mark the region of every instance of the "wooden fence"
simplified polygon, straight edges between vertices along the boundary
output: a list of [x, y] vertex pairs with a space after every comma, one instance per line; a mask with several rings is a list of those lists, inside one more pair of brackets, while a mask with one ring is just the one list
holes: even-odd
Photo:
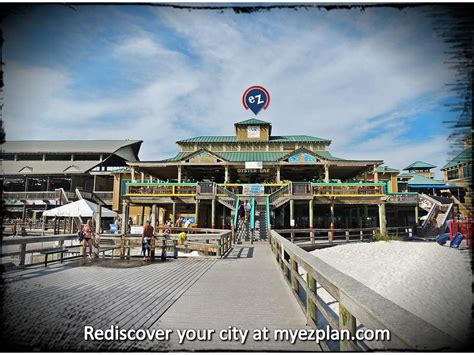
[[[390, 333], [390, 340], [380, 343], [385, 350], [440, 350], [455, 349], [457, 341], [449, 335], [380, 295], [363, 284], [329, 265], [314, 255], [305, 251], [282, 236], [275, 231], [271, 231], [270, 243], [276, 259], [297, 301], [307, 316], [308, 323], [313, 327], [317, 327], [318, 317], [323, 317], [332, 329], [342, 330], [347, 329], [353, 337], [358, 329], [357, 324], [368, 329], [388, 329]], [[338, 343], [341, 351], [364, 350], [368, 345], [352, 340], [343, 340]], [[338, 302], [338, 313], [329, 312], [327, 305], [320, 296], [321, 288]], [[321, 344], [325, 350], [329, 350], [328, 344], [325, 342]]]

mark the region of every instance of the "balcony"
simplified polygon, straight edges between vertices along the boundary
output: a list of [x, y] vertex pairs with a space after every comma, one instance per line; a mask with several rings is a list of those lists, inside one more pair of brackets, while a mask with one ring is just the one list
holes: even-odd
[[391, 193], [387, 194], [387, 197], [386, 202], [388, 203], [409, 204], [417, 204], [418, 202], [418, 193], [414, 192], [405, 192], [403, 193]]
[[329, 196], [344, 197], [363, 196], [367, 196], [380, 197], [385, 195], [385, 183], [312, 183], [312, 191], [314, 196]]
[[126, 196], [134, 197], [192, 197], [197, 194], [197, 190], [198, 184], [196, 183], [132, 183], [126, 182]]
[[[49, 200], [47, 201], [53, 200], [60, 199], [61, 191], [30, 191], [32, 192], [26, 191], [28, 192], [3, 192], [3, 200], [16, 200], [20, 201], [29, 200]], [[67, 198], [72, 200], [76, 198], [76, 194], [73, 192], [65, 192]]]

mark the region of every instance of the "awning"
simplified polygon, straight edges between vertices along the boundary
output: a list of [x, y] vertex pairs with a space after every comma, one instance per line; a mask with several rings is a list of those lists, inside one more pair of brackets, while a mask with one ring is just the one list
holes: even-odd
[[440, 189], [458, 189], [462, 188], [461, 186], [447, 185], [414, 185], [408, 184], [408, 187], [411, 188], [421, 188]]
[[[90, 201], [83, 199], [43, 212], [43, 216], [52, 217], [94, 217], [98, 212], [98, 205]], [[107, 208], [103, 207], [101, 209], [101, 217], [116, 217], [117, 213]]]

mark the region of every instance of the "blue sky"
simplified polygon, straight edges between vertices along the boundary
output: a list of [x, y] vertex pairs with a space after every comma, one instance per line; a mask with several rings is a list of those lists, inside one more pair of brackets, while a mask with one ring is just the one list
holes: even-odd
[[264, 85], [271, 93], [271, 106], [257, 117], [273, 123], [273, 134], [305, 134], [332, 139], [331, 152], [338, 157], [358, 159], [383, 159], [387, 165], [401, 169], [416, 160], [424, 160], [440, 167], [449, 159], [448, 128], [441, 122], [456, 118], [444, 105], [454, 98], [445, 85], [456, 78], [445, 62], [447, 48], [433, 30], [432, 18], [427, 16], [427, 8], [398, 9], [380, 8], [330, 11], [313, 9], [295, 11], [290, 9], [265, 11], [248, 14], [237, 14], [232, 11], [179, 10], [167, 7], [137, 6], [53, 6], [29, 7], [7, 18], [4, 27], [3, 57], [5, 64], [4, 116], [7, 139], [144, 139], [140, 158], [146, 160], [166, 158], [177, 153], [176, 140], [198, 135], [233, 134], [233, 123], [253, 117], [241, 105], [241, 95], [249, 85]]

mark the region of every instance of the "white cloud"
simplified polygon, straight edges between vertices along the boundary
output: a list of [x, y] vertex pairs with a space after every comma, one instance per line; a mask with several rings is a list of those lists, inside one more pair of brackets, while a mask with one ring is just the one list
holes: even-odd
[[[427, 95], [437, 98], [443, 97], [446, 83], [452, 75], [443, 62], [442, 46], [431, 38], [412, 39], [426, 29], [420, 15], [412, 16], [394, 11], [387, 19], [386, 25], [379, 25], [374, 31], [373, 23], [381, 21], [373, 11], [332, 12], [325, 17], [316, 10], [293, 12], [277, 11], [240, 15], [229, 12], [183, 11], [159, 8], [155, 10], [157, 23], [164, 24], [186, 39], [192, 58], [175, 48], [166, 48], [159, 39], [167, 35], [133, 28], [129, 36], [109, 45], [115, 59], [110, 65], [119, 66], [129, 77], [143, 73], [140, 87], [117, 98], [104, 93], [102, 98], [86, 101], [77, 99], [68, 91], [71, 83], [66, 72], [36, 67], [26, 68], [7, 63], [5, 70], [6, 89], [5, 112], [7, 133], [13, 138], [51, 138], [52, 132], [72, 138], [90, 137], [99, 138], [144, 138], [141, 155], [142, 159], [156, 159], [168, 157], [175, 149], [174, 140], [201, 134], [233, 134], [233, 123], [252, 117], [241, 105], [240, 98], [246, 88], [256, 83], [269, 88], [272, 99], [269, 110], [260, 113], [259, 118], [273, 122], [273, 134], [307, 134], [332, 139], [336, 151], [345, 157], [383, 159], [389, 164], [399, 168], [408, 160], [425, 160], [436, 163], [444, 149], [440, 134], [433, 142], [414, 142], [408, 146], [401, 145], [404, 122], [432, 106], [406, 108], [407, 103]], [[387, 125], [392, 128], [390, 135], [364, 142], [360, 138]], [[27, 133], [18, 122], [31, 122], [32, 116], [49, 125], [44, 126], [33, 121], [34, 133]], [[84, 123], [84, 129], [80, 131], [67, 129], [66, 120]], [[101, 129], [103, 116], [121, 118]]]

